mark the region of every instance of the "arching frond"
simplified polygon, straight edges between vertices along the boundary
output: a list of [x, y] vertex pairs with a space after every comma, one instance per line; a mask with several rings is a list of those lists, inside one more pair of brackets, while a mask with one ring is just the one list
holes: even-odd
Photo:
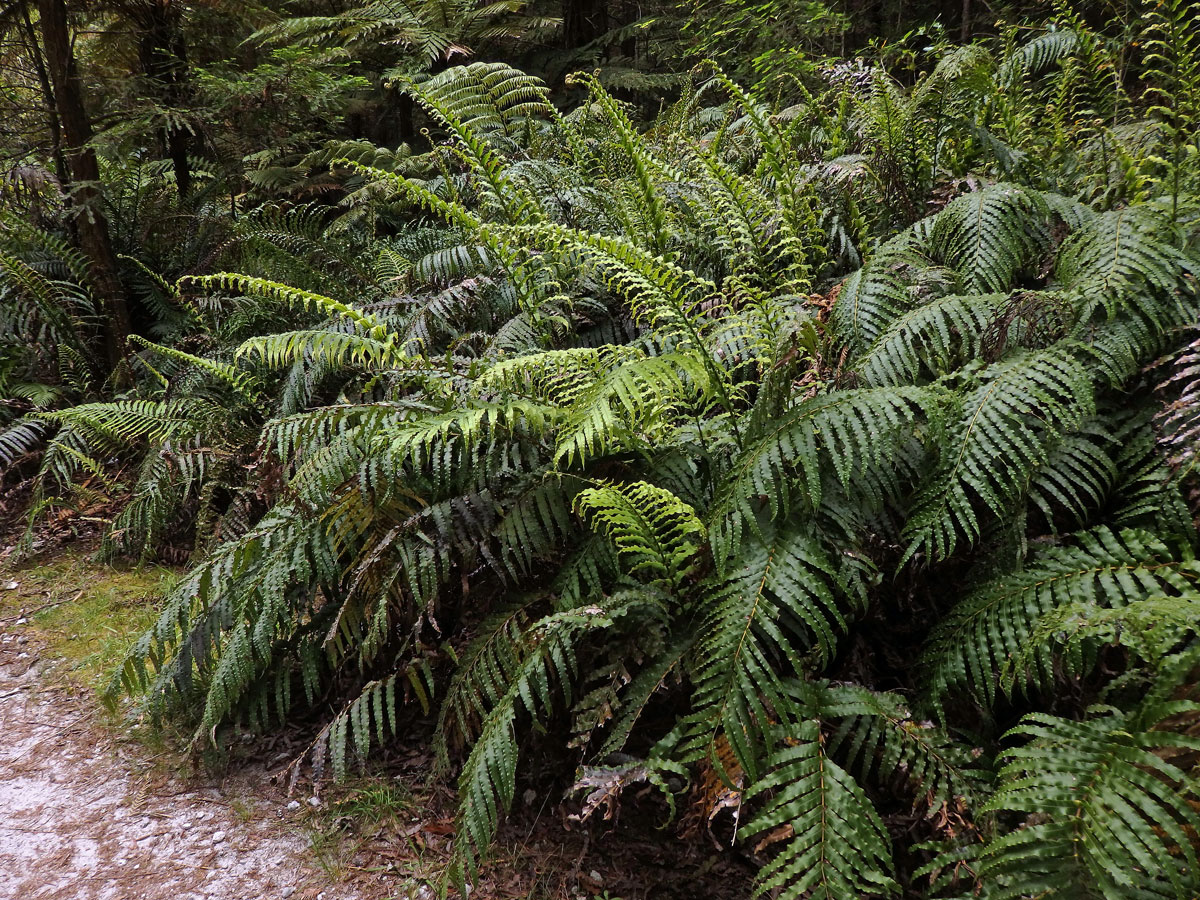
[[930, 636], [922, 658], [930, 697], [938, 702], [949, 690], [967, 688], [990, 704], [996, 697], [998, 673], [1022, 653], [1030, 665], [1019, 673], [1021, 680], [1032, 679], [1037, 684], [1048, 684], [1052, 678], [1051, 655], [1043, 648], [1032, 658], [1026, 652], [1042, 617], [1056, 609], [1085, 603], [1101, 607], [1123, 607], [1148, 597], [1193, 590], [1200, 576], [1200, 565], [1188, 555], [1180, 556], [1151, 534], [1129, 530], [1117, 534], [1103, 528], [1077, 534], [1074, 544], [1048, 550], [1024, 569], [980, 586], [952, 609]]
[[1012, 359], [985, 371], [983, 381], [964, 400], [957, 420], [949, 427], [938, 468], [919, 489], [913, 513], [904, 529], [909, 542], [906, 557], [923, 550], [939, 560], [951, 555], [962, 535], [973, 542], [983, 530], [978, 509], [980, 505], [996, 516], [1003, 516], [1008, 505], [1018, 497], [1063, 434], [1072, 432], [1093, 412], [1092, 386], [1086, 370], [1067, 349], [1057, 348]]

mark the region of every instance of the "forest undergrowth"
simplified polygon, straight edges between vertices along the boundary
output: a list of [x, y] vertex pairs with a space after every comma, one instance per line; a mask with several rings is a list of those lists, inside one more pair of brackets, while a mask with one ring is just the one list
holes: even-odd
[[[933, 26], [844, 55], [784, 44], [746, 60], [716, 49], [744, 20], [731, 3], [678, 33], [692, 57], [670, 66], [660, 25], [632, 21], [565, 57], [529, 55], [539, 29], [580, 28], [572, 13], [537, 21], [533, 4], [457, 5], [475, 18], [402, 18], [375, 6], [309, 16], [266, 14], [242, 43], [259, 55], [237, 80], [231, 59], [156, 77], [157, 143], [107, 128], [58, 158], [27, 150], [0, 197], [0, 460], [8, 507], [25, 509], [24, 549], [71, 516], [102, 520], [101, 558], [187, 564], [101, 692], [112, 710], [185, 730], [197, 754], [307, 726], [311, 736], [290, 758], [290, 782], [317, 790], [414, 747], [431, 790], [454, 794], [437, 867], [395, 888], [463, 895], [486, 881], [504, 823], [538, 810], [582, 835], [621, 835], [623, 811], [685, 847], [720, 846], [745, 897], [1191, 898], [1200, 890], [1200, 740], [1196, 445], [1200, 429], [1200, 5], [1162, 0], [1120, 9], [1055, 7], [985, 29], [964, 10], [960, 40]], [[403, 140], [345, 132], [353, 110], [398, 116]], [[20, 40], [54, 65], [46, 0]], [[118, 53], [81, 44], [99, 102]], [[70, 84], [52, 79], [50, 122], [68, 128]], [[852, 36], [854, 25], [811, 5], [810, 21]]]

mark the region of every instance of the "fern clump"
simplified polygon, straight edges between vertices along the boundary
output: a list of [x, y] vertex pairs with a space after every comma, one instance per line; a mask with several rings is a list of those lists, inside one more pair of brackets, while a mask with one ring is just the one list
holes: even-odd
[[[197, 744], [219, 740], [235, 721], [267, 728], [304, 710], [323, 718], [307, 760], [338, 777], [399, 733], [422, 733], [460, 798], [444, 889], [468, 890], [535, 756], [576, 764], [585, 817], [639, 782], [762, 864], [753, 894], [783, 898], [927, 895], [1185, 898], [1196, 894], [1192, 671], [1196, 645], [1195, 413], [1198, 225], [1183, 196], [1192, 137], [1163, 131], [1174, 156], [1135, 158], [1117, 135], [1141, 109], [1109, 76], [1109, 46], [1066, 13], [1051, 30], [943, 51], [910, 87], [877, 66], [814, 68], [794, 106], [773, 107], [707, 64], [648, 128], [594, 76], [572, 78], [579, 105], [565, 109], [541, 80], [501, 62], [443, 66], [434, 75], [392, 71], [391, 84], [429, 123], [429, 145], [399, 152], [325, 148], [342, 206], [265, 208], [233, 229], [214, 265], [167, 288], [193, 313], [186, 342], [135, 341], [138, 381], [121, 397], [33, 409], [0, 437], [0, 453], [15, 457], [44, 439], [41, 484], [65, 495], [81, 473], [109, 479], [108, 458], [138, 461], [127, 507], [107, 537], [110, 550], [144, 556], [190, 523], [199, 537], [192, 567], [122, 665], [107, 696], [134, 693], [151, 716], [191, 714]], [[17, 256], [0, 255], [16, 316], [68, 352], [87, 303], [51, 304], [57, 286]], [[408, 24], [366, 8], [264, 28], [261, 40], [363, 38]], [[432, 32], [394, 31], [448, 63]], [[1149, 66], [1166, 64], [1161, 10]]]

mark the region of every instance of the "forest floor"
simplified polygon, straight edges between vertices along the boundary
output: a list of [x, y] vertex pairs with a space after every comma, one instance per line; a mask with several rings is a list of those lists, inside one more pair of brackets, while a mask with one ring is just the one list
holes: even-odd
[[[423, 777], [431, 761], [426, 747], [399, 748], [383, 771], [313, 795], [311, 785], [287, 795], [285, 767], [305, 748], [306, 735], [286, 732], [266, 740], [243, 735], [227, 753], [200, 761], [179, 736], [106, 712], [96, 694], [129, 644], [154, 618], [156, 602], [178, 573], [166, 568], [118, 569], [93, 562], [94, 541], [44, 551], [18, 567], [8, 564], [0, 547], [0, 900], [427, 900], [453, 836], [453, 796], [446, 788], [430, 788]], [[751, 870], [705, 841], [681, 842], [653, 828], [651, 819], [633, 813], [632, 827], [567, 830], [550, 801], [515, 811], [471, 900], [683, 900], [746, 897]]]
[[116, 729], [97, 703], [94, 690], [104, 664], [122, 652], [130, 631], [149, 622], [151, 598], [171, 576], [163, 569], [131, 574], [89, 567], [83, 554], [65, 554], [20, 571], [0, 572], [0, 818], [0, 900], [262, 900], [293, 897], [297, 900], [366, 900], [350, 883], [316, 866], [300, 812], [241, 777], [219, 778], [189, 773], [186, 758], [168, 746], [164, 737], [146, 728], [128, 734]]

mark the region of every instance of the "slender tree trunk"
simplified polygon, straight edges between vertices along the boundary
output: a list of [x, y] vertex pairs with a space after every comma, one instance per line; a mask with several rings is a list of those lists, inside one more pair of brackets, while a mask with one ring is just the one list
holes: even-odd
[[53, 91], [34, 26], [29, 15], [28, 7], [23, 4], [21, 9], [25, 38], [43, 96], [47, 118], [47, 123], [52, 143], [51, 152], [55, 166], [55, 174], [64, 193], [69, 189], [70, 177], [63, 152], [61, 130]]
[[111, 373], [124, 359], [130, 325], [128, 304], [119, 278], [116, 257], [112, 247], [108, 224], [103, 212], [99, 187], [99, 167], [94, 149], [89, 146], [92, 131], [83, 100], [82, 89], [76, 69], [64, 0], [37, 0], [46, 60], [64, 144], [64, 153], [72, 184], [72, 205], [75, 225], [82, 251], [88, 259], [92, 286], [104, 309], [104, 355]]
[[[132, 19], [139, 28], [139, 61], [143, 72], [153, 83], [158, 95], [167, 107], [180, 107], [187, 101], [189, 92], [187, 56], [179, 7], [170, 0], [149, 0], [132, 8]], [[180, 198], [186, 197], [190, 190], [191, 176], [188, 155], [191, 143], [191, 134], [185, 129], [167, 125], [162, 130], [160, 136], [164, 154], [172, 162]]]
[[577, 49], [594, 41], [608, 30], [607, 13], [607, 0], [563, 0], [563, 35], [564, 47], [568, 49]]

